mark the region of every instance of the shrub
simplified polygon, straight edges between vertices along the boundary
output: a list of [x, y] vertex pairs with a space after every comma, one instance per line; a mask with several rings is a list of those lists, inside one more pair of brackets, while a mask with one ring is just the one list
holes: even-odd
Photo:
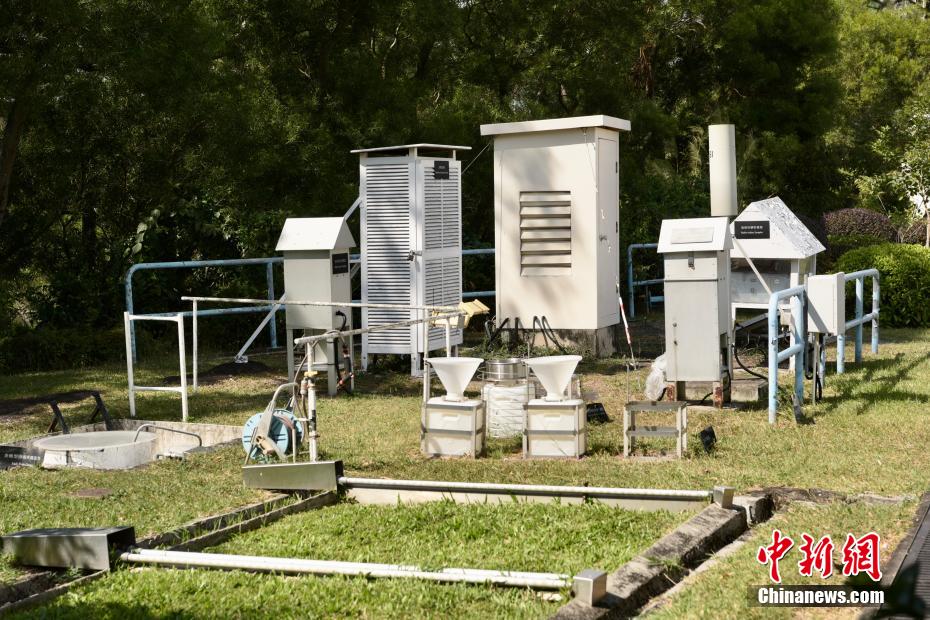
[[831, 212], [824, 215], [824, 225], [830, 238], [855, 236], [864, 237], [871, 237], [881, 241], [897, 241], [897, 231], [889, 218], [882, 214], [868, 209], [858, 208], [849, 208]]
[[[71, 329], [38, 329], [13, 335], [0, 339], [0, 372], [11, 373], [76, 368], [104, 362], [125, 361], [125, 342], [122, 328], [107, 330], [96, 330], [89, 328], [73, 328]], [[151, 347], [150, 338], [143, 336], [140, 341]]]
[[812, 234], [823, 244], [825, 248], [829, 249], [829, 240], [827, 231], [822, 218], [815, 218], [801, 214], [796, 214], [799, 219]]
[[902, 229], [900, 233], [901, 243], [924, 245], [926, 243], [927, 233], [927, 228], [926, 221], [920, 220]]
[[836, 270], [848, 273], [870, 268], [878, 268], [880, 275], [880, 324], [891, 327], [902, 326], [915, 327], [930, 326], [930, 272], [930, 249], [918, 245], [887, 243], [852, 250], [841, 256], [836, 265]]

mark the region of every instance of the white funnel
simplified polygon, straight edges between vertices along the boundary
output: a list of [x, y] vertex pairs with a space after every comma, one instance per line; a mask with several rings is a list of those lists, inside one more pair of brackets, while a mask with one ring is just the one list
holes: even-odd
[[547, 393], [545, 397], [545, 401], [560, 401], [565, 399], [565, 392], [577, 364], [582, 360], [582, 356], [576, 355], [563, 355], [532, 358], [526, 359], [527, 364], [542, 383]]
[[429, 363], [435, 371], [447, 392], [444, 398], [448, 401], [459, 402], [464, 400], [464, 391], [483, 359], [470, 357], [437, 357], [428, 359]]

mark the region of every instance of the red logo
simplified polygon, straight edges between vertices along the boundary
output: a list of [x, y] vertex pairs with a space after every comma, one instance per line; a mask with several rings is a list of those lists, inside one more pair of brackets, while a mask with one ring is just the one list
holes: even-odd
[[[880, 536], [874, 532], [870, 532], [858, 538], [852, 534], [848, 534], [842, 548], [842, 575], [847, 576], [854, 576], [864, 573], [874, 581], [880, 581], [882, 577], [879, 554], [880, 544]], [[807, 533], [802, 533], [799, 547], [802, 557], [797, 564], [800, 576], [811, 577], [817, 574], [824, 579], [829, 578], [833, 573], [833, 557], [835, 546], [829, 534], [818, 539]], [[772, 533], [772, 540], [770, 544], [758, 548], [757, 561], [761, 564], [769, 566], [770, 578], [775, 583], [782, 583], [779, 563], [788, 553], [794, 545], [792, 538], [783, 534], [776, 528]]]
[[780, 530], [773, 530], [771, 545], [760, 547], [757, 554], [757, 560], [762, 564], [770, 564], [770, 577], [773, 582], [777, 583], [781, 583], [781, 578], [779, 570], [779, 562], [793, 546], [794, 542], [790, 537], [782, 536]]
[[814, 538], [806, 533], [802, 533], [803, 543], [799, 548], [803, 555], [802, 560], [798, 562], [799, 571], [802, 576], [811, 577], [815, 569], [824, 580], [833, 573], [833, 556], [834, 544], [829, 536], [824, 536], [814, 544]]
[[879, 558], [880, 537], [876, 532], [870, 532], [857, 539], [853, 534], [848, 534], [843, 549], [843, 576], [853, 576], [864, 572], [874, 581], [880, 581], [882, 576]]

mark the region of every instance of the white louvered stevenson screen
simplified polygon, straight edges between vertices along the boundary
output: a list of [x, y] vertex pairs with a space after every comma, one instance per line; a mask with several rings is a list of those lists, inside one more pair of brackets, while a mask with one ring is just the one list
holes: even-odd
[[557, 276], [570, 275], [572, 266], [571, 245], [571, 193], [567, 191], [550, 191], [546, 192], [520, 192], [520, 242], [521, 276]]
[[[424, 248], [424, 286], [421, 297], [425, 305], [457, 306], [462, 299], [461, 258], [460, 172], [458, 162], [450, 162], [448, 179], [435, 179], [433, 162], [424, 162], [423, 168]], [[430, 350], [441, 347], [445, 344], [445, 328], [431, 328], [429, 336]], [[461, 330], [452, 330], [453, 343], [460, 343], [462, 339]]]
[[[410, 251], [410, 182], [411, 166], [407, 163], [372, 163], [366, 165], [365, 190], [365, 257], [367, 264], [366, 281], [367, 303], [411, 304], [410, 263], [407, 256]], [[368, 343], [370, 351], [384, 353], [410, 351], [410, 328], [400, 328], [368, 333]], [[411, 319], [410, 310], [376, 309], [367, 309], [367, 326], [373, 326]]]

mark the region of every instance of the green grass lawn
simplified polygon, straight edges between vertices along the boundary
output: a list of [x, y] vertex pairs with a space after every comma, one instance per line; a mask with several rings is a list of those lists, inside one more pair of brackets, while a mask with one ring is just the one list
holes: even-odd
[[781, 563], [780, 572], [785, 585], [842, 585], [848, 582], [838, 569], [827, 581], [817, 576], [807, 578], [799, 575], [797, 563], [802, 557], [797, 547], [805, 531], [816, 539], [829, 533], [836, 545], [833, 562], [840, 563], [842, 543], [848, 532], [859, 536], [870, 531], [880, 532], [882, 539], [880, 556], [883, 563], [887, 563], [896, 545], [910, 525], [917, 504], [911, 502], [898, 505], [833, 504], [821, 506], [794, 504], [754, 531], [747, 543], [712, 569], [701, 574], [695, 582], [671, 599], [668, 605], [647, 616], [656, 620], [669, 620], [681, 618], [773, 618], [805, 617], [856, 618], [862, 610], [855, 608], [833, 608], [809, 609], [761, 607], [751, 606], [748, 593], [750, 587], [769, 584], [768, 567], [756, 562], [758, 547], [771, 544], [772, 529], [777, 528], [795, 541], [795, 546]]
[[[683, 460], [625, 460], [619, 457], [622, 447], [619, 419], [626, 399], [640, 399], [646, 368], [627, 374], [620, 360], [589, 362], [581, 367], [585, 389], [596, 391], [613, 420], [590, 428], [588, 456], [578, 461], [522, 460], [519, 440], [491, 441], [487, 459], [427, 459], [419, 453], [420, 383], [405, 378], [403, 370], [372, 372], [360, 378], [356, 397], [321, 398], [318, 407], [323, 458], [342, 458], [350, 475], [384, 477], [671, 488], [708, 488], [716, 484], [730, 484], [741, 490], [777, 485], [823, 488], [841, 492], [915, 496], [928, 488], [930, 464], [926, 446], [930, 444], [930, 330], [884, 330], [880, 355], [874, 356], [866, 349], [863, 364], [848, 362], [846, 375], [828, 374], [824, 401], [804, 408], [815, 424], [797, 426], [786, 409], [772, 428], [763, 405], [732, 412], [693, 407], [689, 419], [691, 442], [689, 457]], [[239, 451], [193, 458], [189, 463], [168, 462], [129, 472], [45, 472], [32, 468], [0, 473], [4, 509], [0, 513], [2, 531], [48, 524], [103, 525], [127, 520], [143, 531], [166, 529], [195, 517], [256, 500], [256, 494], [243, 490], [238, 469]], [[191, 399], [191, 421], [239, 424], [261, 409], [284, 374], [282, 357], [261, 358], [279, 374], [231, 379], [204, 386]], [[74, 389], [100, 388], [113, 415], [127, 416], [124, 367], [116, 365], [102, 368], [0, 377], [0, 400]], [[44, 432], [49, 420], [48, 408], [38, 407], [23, 415], [0, 416], [0, 441], [23, 438]], [[151, 393], [138, 397], [138, 416], [147, 419], [180, 419], [178, 397]], [[143, 358], [137, 376], [140, 384], [159, 384], [164, 376], [178, 373], [172, 359], [149, 361]], [[85, 485], [116, 489], [119, 499], [79, 500], [68, 497], [70, 492]], [[695, 434], [708, 425], [714, 426], [719, 440], [715, 454], [703, 454]], [[85, 404], [63, 408], [73, 424], [81, 423], [91, 407]], [[854, 510], [849, 518], [855, 531], [865, 530], [872, 517]], [[182, 484], [195, 471], [195, 485]]]
[[[429, 570], [445, 567], [462, 567], [574, 574], [587, 567], [617, 567], [674, 527], [687, 515], [662, 512], [631, 512], [598, 504], [572, 505], [515, 503], [511, 505], [434, 503], [409, 506], [365, 506], [345, 504], [291, 516], [263, 529], [239, 536], [213, 550], [217, 552], [365, 562], [416, 564]], [[395, 617], [461, 617], [465, 608], [469, 617], [544, 617], [554, 612], [562, 602], [545, 600], [529, 590], [458, 584], [445, 585], [409, 580], [372, 580], [342, 577], [252, 575], [239, 572], [185, 571], [149, 568], [136, 571], [119, 571], [86, 588], [60, 598], [41, 611], [49, 618], [174, 617]]]

